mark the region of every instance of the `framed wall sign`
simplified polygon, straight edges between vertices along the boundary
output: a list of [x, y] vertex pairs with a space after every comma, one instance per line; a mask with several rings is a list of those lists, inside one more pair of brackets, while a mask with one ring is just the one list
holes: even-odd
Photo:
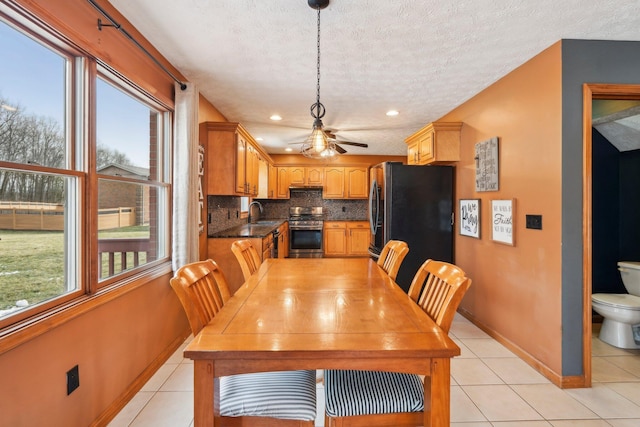
[[480, 199], [461, 199], [459, 203], [460, 233], [462, 235], [476, 238], [480, 238]]
[[491, 218], [492, 240], [496, 242], [514, 246], [515, 244], [514, 237], [515, 199], [508, 199], [504, 200], [491, 200]]
[[498, 137], [494, 137], [486, 141], [480, 142], [475, 144], [475, 157], [474, 157], [476, 169], [476, 192], [495, 191], [499, 191], [499, 185]]

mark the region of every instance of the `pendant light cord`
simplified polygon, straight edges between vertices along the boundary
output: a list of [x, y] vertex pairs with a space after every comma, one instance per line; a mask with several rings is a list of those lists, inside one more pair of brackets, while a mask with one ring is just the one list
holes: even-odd
[[311, 106], [311, 114], [318, 122], [325, 114], [325, 109], [324, 105], [320, 101], [320, 54], [321, 56], [320, 43], [321, 38], [320, 29], [320, 13], [321, 9], [317, 7], [317, 86], [316, 103]]
[[321, 53], [320, 46], [320, 19], [320, 8], [318, 8], [317, 13], [317, 101], [318, 107], [320, 103], [320, 51]]

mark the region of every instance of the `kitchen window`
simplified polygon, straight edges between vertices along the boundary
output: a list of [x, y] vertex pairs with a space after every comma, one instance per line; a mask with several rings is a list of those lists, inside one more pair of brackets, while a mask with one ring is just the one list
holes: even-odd
[[102, 293], [126, 283], [129, 277], [169, 258], [170, 163], [171, 111], [114, 72], [18, 15], [10, 17], [0, 15], [0, 156], [0, 327], [27, 325], [25, 321], [56, 312], [80, 297], [90, 297], [100, 289]]

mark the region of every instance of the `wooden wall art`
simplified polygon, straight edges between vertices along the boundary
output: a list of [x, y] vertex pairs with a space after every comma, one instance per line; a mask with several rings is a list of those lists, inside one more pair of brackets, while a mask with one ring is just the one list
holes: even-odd
[[475, 144], [475, 157], [474, 157], [476, 169], [476, 192], [499, 191], [499, 165], [498, 156], [499, 152], [498, 137], [494, 137], [486, 141], [480, 142]]

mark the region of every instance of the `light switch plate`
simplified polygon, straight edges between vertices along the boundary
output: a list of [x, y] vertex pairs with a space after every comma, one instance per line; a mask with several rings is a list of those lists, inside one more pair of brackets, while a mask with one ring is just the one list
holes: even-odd
[[533, 215], [527, 214], [526, 217], [526, 228], [529, 229], [536, 229], [541, 230], [542, 228], [542, 215]]

